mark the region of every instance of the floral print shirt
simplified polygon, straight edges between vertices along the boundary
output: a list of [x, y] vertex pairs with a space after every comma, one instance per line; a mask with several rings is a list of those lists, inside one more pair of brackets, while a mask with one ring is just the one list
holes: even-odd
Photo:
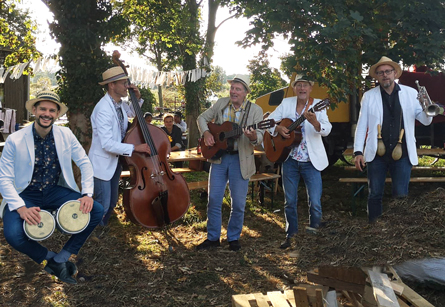
[[35, 154], [34, 170], [31, 182], [28, 188], [35, 191], [37, 190], [42, 191], [50, 187], [57, 185], [61, 171], [59, 160], [57, 154], [53, 132], [52, 129], [44, 139], [38, 135], [33, 124], [33, 130]]

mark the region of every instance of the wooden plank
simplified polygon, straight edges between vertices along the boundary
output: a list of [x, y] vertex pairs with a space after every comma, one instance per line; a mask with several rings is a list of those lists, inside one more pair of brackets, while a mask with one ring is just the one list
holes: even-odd
[[308, 299], [307, 292], [306, 288], [302, 287], [294, 287], [293, 289], [295, 300], [295, 302], [296, 306], [301, 307], [309, 307], [309, 303]]
[[313, 272], [308, 272], [307, 275], [307, 280], [314, 283], [323, 285], [340, 290], [344, 290], [362, 294], [364, 293], [364, 285], [359, 284], [355, 283], [347, 282], [336, 279], [331, 278], [317, 275]]
[[324, 299], [323, 290], [321, 289], [316, 289], [315, 296], [316, 300], [315, 301], [314, 307], [324, 307], [324, 302], [323, 304]]
[[[431, 148], [433, 149], [425, 148], [418, 148], [417, 150], [417, 154], [418, 156], [425, 155], [445, 155], [445, 150], [442, 148]], [[349, 148], [344, 151], [343, 152], [343, 156], [352, 156], [353, 154], [353, 148]]]
[[[410, 182], [445, 182], [445, 177], [412, 177], [411, 179], [410, 177]], [[350, 183], [367, 183], [368, 179], [365, 177], [361, 177], [359, 178], [339, 178], [339, 182]], [[391, 178], [386, 178], [385, 181], [387, 183], [391, 182]]]
[[363, 305], [358, 301], [353, 292], [343, 291], [342, 292], [343, 294], [354, 307], [363, 307]]
[[[412, 169], [412, 171], [418, 170], [419, 171], [445, 171], [445, 167], [426, 166], [413, 166]], [[354, 171], [358, 171], [355, 166], [344, 166], [343, 170]]]
[[399, 276], [392, 266], [388, 266], [387, 269], [391, 272], [393, 276], [392, 281], [393, 282], [402, 286], [403, 286], [403, 292], [401, 295], [401, 297], [411, 304], [416, 307], [434, 307], [434, 306], [404, 283], [403, 282]]
[[202, 189], [207, 189], [208, 187], [208, 181], [206, 180], [207, 181], [190, 182], [187, 183], [189, 190]]
[[404, 287], [401, 285], [392, 281], [391, 282], [390, 281], [391, 285], [391, 286], [396, 294], [399, 295], [401, 295], [403, 293]]
[[[296, 286], [306, 288], [307, 295], [310, 303], [314, 305], [315, 303], [316, 305], [317, 297], [317, 291], [321, 291], [322, 297], [325, 298], [329, 289], [329, 287], [320, 285], [306, 284], [301, 283]], [[292, 293], [293, 296], [293, 291], [287, 291], [288, 293]]]
[[281, 175], [273, 173], [262, 173], [258, 174], [255, 174], [250, 177], [249, 181], [252, 182], [268, 180], [276, 179], [281, 177]]
[[409, 305], [400, 298], [398, 296], [397, 300], [398, 298], [398, 302], [400, 306], [401, 307], [410, 307]]
[[177, 173], [181, 173], [179, 174], [192, 172], [196, 171], [189, 168], [172, 168], [172, 170], [171, 168], [172, 172]]
[[275, 291], [273, 292], [267, 292], [268, 299], [269, 299], [273, 307], [289, 307], [291, 306], [288, 301], [286, 295], [282, 293], [279, 291]]
[[255, 300], [255, 297], [251, 294], [241, 294], [237, 295], [232, 295], [232, 307], [252, 307], [250, 303], [249, 304], [249, 300]]
[[267, 296], [265, 296], [261, 293], [255, 293], [253, 294], [256, 300], [256, 303], [258, 307], [269, 307], [268, 300]]
[[318, 274], [321, 276], [327, 277], [344, 281], [358, 284], [365, 285], [367, 276], [363, 270], [359, 268], [351, 267], [345, 267], [339, 266], [341, 267], [327, 266], [326, 265], [318, 267]]
[[379, 307], [400, 307], [400, 305], [398, 304], [396, 296], [391, 286], [390, 280], [387, 275], [379, 272], [376, 272], [372, 270], [368, 270], [368, 274], [372, 284], [374, 292], [374, 296]]

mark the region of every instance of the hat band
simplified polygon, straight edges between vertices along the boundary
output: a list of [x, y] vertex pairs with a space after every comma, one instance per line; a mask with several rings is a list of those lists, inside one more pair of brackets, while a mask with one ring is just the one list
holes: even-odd
[[114, 81], [123, 77], [127, 77], [128, 76], [124, 73], [123, 73], [116, 75], [112, 77], [108, 78], [102, 81], [105, 82], [110, 82]]
[[55, 96], [50, 95], [46, 94], [47, 95], [40, 95], [36, 98], [39, 99], [43, 99], [54, 100], [58, 102], [59, 102], [59, 99]]

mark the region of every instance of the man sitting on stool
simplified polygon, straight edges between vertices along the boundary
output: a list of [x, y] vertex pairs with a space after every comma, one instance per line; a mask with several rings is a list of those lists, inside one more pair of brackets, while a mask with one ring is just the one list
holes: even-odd
[[[64, 282], [76, 284], [76, 280], [72, 277], [77, 271], [76, 265], [68, 261], [72, 253], [76, 255], [103, 216], [103, 207], [92, 199], [93, 187], [93, 171], [91, 163], [83, 148], [69, 128], [54, 125], [55, 120], [65, 114], [68, 110], [66, 106], [61, 103], [58, 95], [49, 91], [38, 93], [37, 98], [27, 101], [26, 109], [36, 116], [35, 123], [10, 135], [6, 141], [0, 161], [0, 192], [4, 198], [0, 208], [0, 217], [3, 217], [4, 235], [7, 242], [18, 251], [27, 255], [38, 264], [47, 259], [45, 271], [56, 276]], [[82, 232], [72, 235], [61, 251], [57, 254], [27, 237], [24, 230], [23, 221], [31, 225], [37, 225], [41, 222], [40, 209], [55, 211], [69, 200], [80, 200], [80, 214], [90, 213], [90, 223]], [[80, 194], [73, 175], [72, 160], [79, 167], [82, 177], [82, 194]]]

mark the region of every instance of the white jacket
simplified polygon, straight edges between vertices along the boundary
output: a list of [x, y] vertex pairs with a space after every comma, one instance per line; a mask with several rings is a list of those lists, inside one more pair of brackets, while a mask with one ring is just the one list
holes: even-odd
[[[25, 205], [24, 200], [18, 195], [27, 188], [32, 179], [35, 158], [34, 139], [32, 129], [32, 125], [31, 125], [12, 134], [7, 138], [0, 161], [0, 192], [3, 196], [3, 200], [0, 207], [0, 217], [2, 217], [4, 208], [7, 203], [10, 210], [13, 211]], [[61, 172], [58, 184], [78, 192], [79, 190], [74, 178], [72, 166], [72, 160], [80, 168], [82, 179], [81, 183], [82, 187], [82, 194], [93, 193], [94, 189], [93, 170], [90, 161], [83, 148], [69, 128], [53, 125], [53, 132], [57, 154], [61, 168]]]
[[[330, 123], [325, 109], [315, 112], [318, 121], [319, 121], [321, 128], [319, 132], [316, 131], [313, 125], [306, 120], [303, 122], [310, 161], [317, 170], [321, 171], [327, 167], [329, 163], [324, 145], [322, 139], [323, 136], [328, 136], [331, 131], [332, 127], [331, 123]], [[297, 97], [293, 96], [284, 99], [278, 107], [269, 115], [268, 119], [274, 119], [277, 123], [283, 119], [288, 118], [293, 121], [297, 121], [296, 113]], [[276, 136], [275, 127], [268, 130], [272, 135]], [[309, 109], [321, 100], [319, 99], [314, 99], [312, 105]]]
[[[364, 158], [366, 162], [370, 162], [374, 159], [377, 149], [377, 126], [383, 124], [383, 107], [380, 86], [378, 86], [364, 93], [361, 102], [361, 107], [354, 140], [354, 152], [359, 151], [364, 153]], [[422, 124], [427, 125], [431, 124], [433, 118], [427, 116], [423, 111], [421, 106], [417, 98], [417, 91], [413, 88], [400, 84], [399, 99], [403, 115], [404, 131], [409, 158], [412, 165], [418, 165], [418, 159], [416, 147], [415, 130], [415, 119], [419, 120]], [[364, 152], [365, 142], [366, 138], [366, 147]]]
[[[119, 156], [131, 156], [134, 149], [134, 145], [125, 143], [122, 143], [120, 126], [117, 113], [110, 96], [106, 93], [102, 99], [96, 105], [91, 116], [91, 123], [93, 131], [92, 142], [88, 155], [92, 163], [95, 177], [102, 180], [111, 180], [117, 166]], [[122, 103], [124, 123], [124, 129], [127, 130], [128, 124], [128, 117], [135, 117], [134, 109], [125, 103]]]

